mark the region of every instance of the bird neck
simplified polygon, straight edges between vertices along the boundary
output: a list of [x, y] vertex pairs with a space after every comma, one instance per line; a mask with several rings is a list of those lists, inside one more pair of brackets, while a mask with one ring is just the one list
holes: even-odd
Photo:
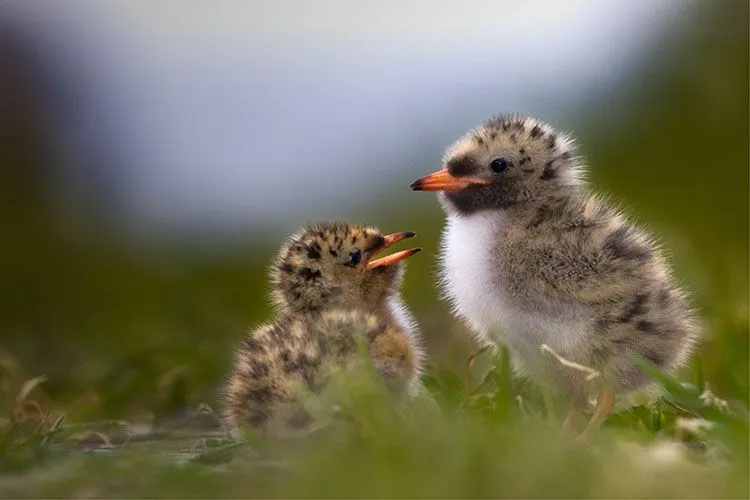
[[375, 305], [370, 307], [368, 311], [378, 316], [379, 317], [392, 323], [395, 323], [395, 319], [393, 316], [390, 305], [392, 298], [390, 295], [385, 297]]
[[373, 301], [364, 301], [338, 300], [332, 297], [330, 300], [322, 301], [311, 304], [298, 303], [290, 304], [286, 309], [285, 313], [289, 316], [303, 315], [314, 316], [333, 310], [359, 310], [376, 315], [387, 320], [394, 320], [390, 307], [390, 303], [394, 294], [390, 293], [377, 300]]
[[506, 209], [505, 223], [520, 227], [527, 231], [532, 231], [536, 230], [545, 231], [551, 226], [557, 225], [576, 217], [582, 208], [585, 194], [578, 186], [569, 186], [564, 189], [560, 189]]

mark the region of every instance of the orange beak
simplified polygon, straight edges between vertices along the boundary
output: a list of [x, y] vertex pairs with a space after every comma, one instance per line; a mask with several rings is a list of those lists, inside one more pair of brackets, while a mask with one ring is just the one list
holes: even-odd
[[444, 169], [416, 180], [410, 185], [411, 189], [417, 191], [454, 191], [464, 189], [471, 186], [489, 184], [488, 180], [476, 177], [456, 177], [449, 173], [448, 169]]
[[[413, 248], [407, 250], [401, 251], [381, 258], [368, 262], [367, 267], [368, 270], [383, 266], [393, 265], [413, 255], [421, 250], [421, 248]], [[372, 256], [374, 256], [391, 246], [405, 239], [416, 236], [414, 232], [402, 232], [400, 233], [396, 233], [385, 236], [383, 245], [373, 251]]]

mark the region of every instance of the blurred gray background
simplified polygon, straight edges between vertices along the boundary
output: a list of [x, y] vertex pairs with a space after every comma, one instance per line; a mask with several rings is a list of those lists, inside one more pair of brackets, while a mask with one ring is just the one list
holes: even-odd
[[361, 2], [220, 1], [209, 4], [177, 1], [133, 1], [105, 2], [73, 0], [64, 2], [14, 2], [4, 6], [11, 24], [24, 33], [34, 34], [33, 49], [53, 74], [55, 88], [50, 94], [57, 146], [65, 160], [65, 179], [79, 196], [95, 199], [140, 228], [159, 231], [204, 230], [234, 231], [251, 226], [292, 229], [307, 217], [339, 217], [358, 204], [384, 195], [407, 198], [407, 181], [438, 165], [441, 150], [468, 129], [497, 113], [512, 111], [538, 116], [564, 128], [579, 126], [587, 106], [610, 105], [638, 82], [628, 81], [629, 72], [658, 48], [660, 35], [679, 24], [693, 5], [692, 1], [664, 0], [486, 2], [435, 2], [431, 1]]

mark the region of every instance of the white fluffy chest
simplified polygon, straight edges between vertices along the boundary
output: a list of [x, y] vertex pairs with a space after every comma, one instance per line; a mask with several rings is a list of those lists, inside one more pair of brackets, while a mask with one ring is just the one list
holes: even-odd
[[501, 255], [491, 253], [502, 233], [504, 222], [500, 214], [485, 212], [463, 217], [450, 216], [443, 236], [442, 247], [441, 270], [444, 293], [452, 304], [454, 313], [465, 320], [480, 338], [505, 343], [523, 366], [538, 360], [540, 344], [545, 343], [562, 354], [575, 351], [576, 346], [582, 342], [587, 328], [586, 316], [581, 310], [558, 303], [554, 303], [542, 297], [533, 298], [522, 307], [508, 291], [507, 282], [498, 265]]

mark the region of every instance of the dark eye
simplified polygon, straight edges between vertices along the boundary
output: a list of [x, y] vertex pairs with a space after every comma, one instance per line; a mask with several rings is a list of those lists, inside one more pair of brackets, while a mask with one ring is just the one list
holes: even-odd
[[491, 163], [490, 167], [493, 172], [500, 173], [505, 171], [508, 167], [508, 162], [503, 158], [497, 158], [499, 159], [494, 159]]
[[360, 250], [355, 250], [350, 253], [350, 259], [349, 263], [346, 264], [350, 265], [355, 266], [359, 264], [361, 260], [361, 254]]

